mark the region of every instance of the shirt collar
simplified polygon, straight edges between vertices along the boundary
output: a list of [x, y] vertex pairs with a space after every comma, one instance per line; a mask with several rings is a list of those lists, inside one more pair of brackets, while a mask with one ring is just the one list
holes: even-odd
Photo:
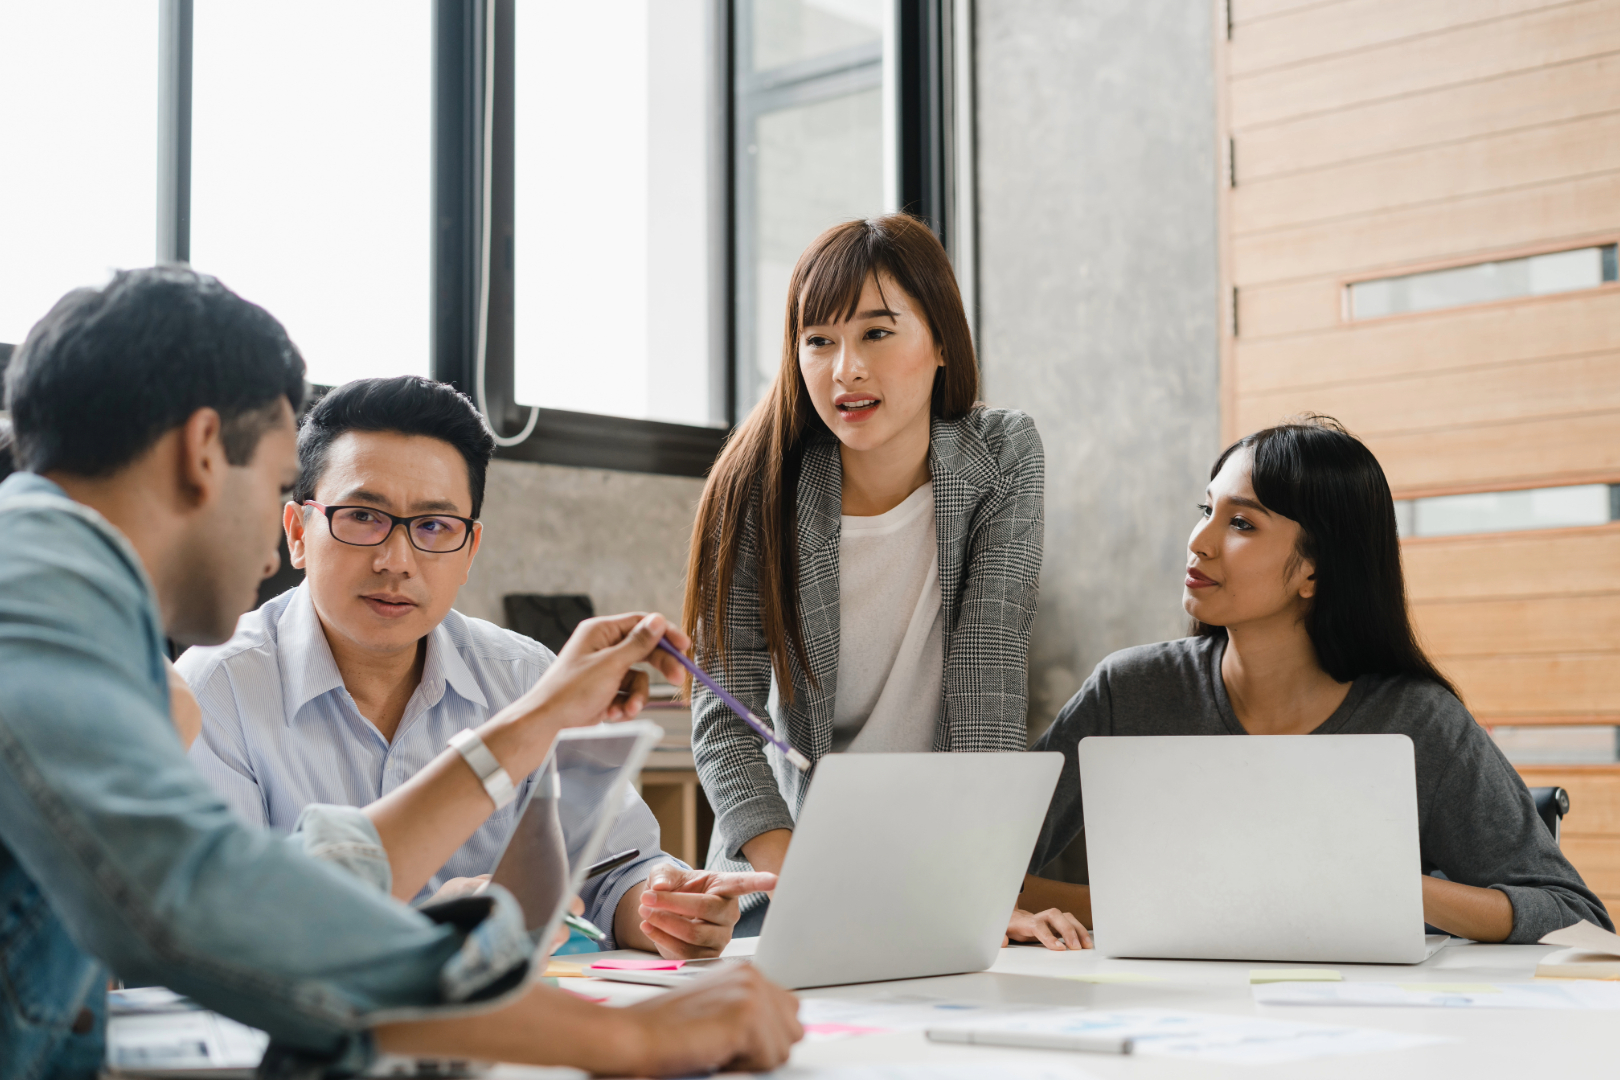
[[[345, 686], [305, 582], [299, 585], [277, 622], [277, 650], [280, 655], [284, 702], [290, 719], [307, 703], [328, 692]], [[443, 621], [429, 633], [422, 677], [418, 692], [426, 708], [437, 706], [447, 685], [467, 701], [488, 709], [488, 700], [461, 655]]]
[[446, 684], [466, 701], [488, 709], [488, 702], [472, 672], [467, 665], [446, 626], [448, 619], [457, 617], [452, 613], [429, 633], [421, 686], [428, 707], [433, 707], [441, 700]]
[[299, 585], [277, 621], [276, 640], [280, 663], [284, 703], [289, 721], [307, 703], [332, 690], [343, 688], [344, 684], [305, 582]]

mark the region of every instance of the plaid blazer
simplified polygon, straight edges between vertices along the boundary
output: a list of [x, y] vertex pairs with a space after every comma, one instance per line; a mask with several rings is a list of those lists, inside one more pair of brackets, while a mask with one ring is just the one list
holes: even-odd
[[[944, 658], [940, 719], [932, 747], [936, 751], [1022, 751], [1027, 745], [1027, 655], [1043, 552], [1044, 454], [1033, 419], [1023, 412], [977, 406], [959, 421], [932, 421], [929, 452], [939, 557]], [[796, 495], [799, 614], [810, 672], [792, 658], [793, 702], [783, 707], [773, 690], [773, 675], [761, 620], [757, 576], [757, 518], [748, 520], [727, 605], [727, 658], [720, 658], [700, 640], [695, 646], [700, 662], [760, 718], [769, 718], [778, 734], [815, 763], [830, 750], [840, 654], [840, 587], [841, 459], [836, 441], [830, 434], [806, 446]], [[739, 847], [764, 831], [792, 827], [808, 786], [809, 774], [800, 774], [709, 692], [696, 685], [693, 698], [693, 747], [697, 771], [717, 818], [707, 865], [716, 869], [746, 869]]]

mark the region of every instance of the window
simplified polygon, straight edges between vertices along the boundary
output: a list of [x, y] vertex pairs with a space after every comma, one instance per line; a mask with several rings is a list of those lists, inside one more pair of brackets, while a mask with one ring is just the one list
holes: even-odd
[[1593, 484], [1465, 494], [1396, 501], [1397, 524], [1403, 537], [1438, 536], [1599, 525], [1620, 519], [1620, 485]]
[[0, 176], [0, 342], [17, 343], [65, 292], [74, 287], [101, 284], [116, 269], [152, 264], [157, 226], [158, 16], [156, 5], [114, 0], [54, 0], [50, 3], [0, 4], [0, 41], [7, 44], [0, 68], [0, 138], [7, 159]]
[[[711, 122], [725, 103], [716, 59], [710, 0], [527, 0], [517, 6], [514, 42], [514, 394], [517, 402], [554, 409], [701, 425], [727, 425], [724, 366], [715, 362], [725, 326], [711, 327], [710, 299], [724, 253], [713, 236], [725, 223], [712, 209], [711, 191], [726, 178], [714, 164], [725, 127]], [[584, 42], [613, 43], [610, 49], [579, 47]]]
[[760, 399], [781, 365], [783, 315], [790, 272], [800, 253], [817, 234], [839, 221], [882, 214], [899, 206], [895, 44], [896, 14], [889, 0], [736, 0], [736, 200], [737, 317], [736, 408], [739, 420]]
[[274, 4], [244, 4], [227, 0], [197, 0], [194, 7], [190, 262], [279, 317], [307, 360], [310, 382], [332, 386], [355, 378], [429, 372], [431, 202], [431, 8], [428, 0], [282, 0]]
[[1617, 280], [1616, 245], [1609, 244], [1353, 283], [1348, 288], [1349, 316], [1359, 320], [1523, 297], [1540, 296], [1597, 287]]

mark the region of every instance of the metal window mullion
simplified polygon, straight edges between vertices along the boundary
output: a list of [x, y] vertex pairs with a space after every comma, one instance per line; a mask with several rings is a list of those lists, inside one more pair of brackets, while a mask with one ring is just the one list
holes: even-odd
[[193, 0], [161, 0], [159, 12], [159, 60], [156, 235], [155, 242], [157, 264], [185, 264], [189, 262], [190, 232], [193, 37], [194, 17]]

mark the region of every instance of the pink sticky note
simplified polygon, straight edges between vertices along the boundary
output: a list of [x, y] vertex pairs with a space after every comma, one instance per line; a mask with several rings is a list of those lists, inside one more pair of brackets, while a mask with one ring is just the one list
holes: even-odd
[[684, 965], [684, 961], [625, 959], [606, 959], [591, 964], [589, 968], [611, 970], [652, 971], [671, 971], [678, 970]]
[[807, 1038], [826, 1039], [886, 1033], [890, 1029], [836, 1023], [804, 1024], [803, 1029]]

